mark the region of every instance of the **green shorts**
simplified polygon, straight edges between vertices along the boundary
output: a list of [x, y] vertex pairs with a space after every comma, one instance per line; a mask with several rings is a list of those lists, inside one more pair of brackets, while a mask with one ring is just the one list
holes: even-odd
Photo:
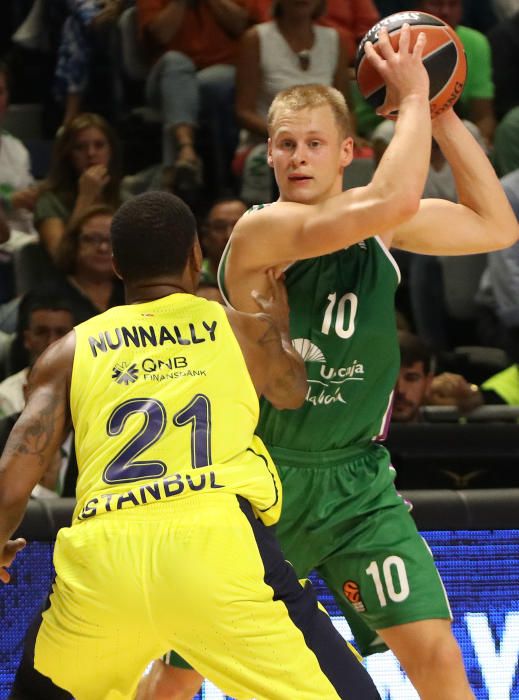
[[319, 454], [317, 460], [307, 453], [275, 448], [270, 450], [279, 471], [283, 485], [283, 506], [281, 519], [275, 530], [285, 555], [301, 579], [315, 569], [333, 593], [351, 628], [361, 653], [365, 655], [387, 649], [375, 630], [426, 619], [452, 619], [445, 591], [428, 546], [419, 533], [410, 514], [410, 507], [396, 491], [394, 484], [395, 471], [390, 464], [390, 455], [382, 445], [372, 444], [366, 448], [342, 450]]

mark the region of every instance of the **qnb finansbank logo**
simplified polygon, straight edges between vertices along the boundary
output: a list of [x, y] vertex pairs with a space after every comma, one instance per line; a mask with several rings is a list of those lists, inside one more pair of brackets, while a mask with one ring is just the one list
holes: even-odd
[[351, 381], [364, 381], [365, 375], [363, 364], [355, 360], [347, 367], [334, 368], [328, 365], [325, 357], [320, 348], [309, 340], [304, 338], [297, 338], [292, 341], [293, 346], [307, 363], [320, 363], [319, 378], [309, 378], [306, 401], [316, 406], [321, 405], [327, 405], [337, 402], [344, 404], [348, 403], [344, 395], [344, 383]]
[[113, 368], [112, 378], [119, 384], [127, 385], [136, 381], [137, 381], [139, 373], [139, 369], [137, 368], [136, 363], [130, 364], [125, 362], [121, 362]]

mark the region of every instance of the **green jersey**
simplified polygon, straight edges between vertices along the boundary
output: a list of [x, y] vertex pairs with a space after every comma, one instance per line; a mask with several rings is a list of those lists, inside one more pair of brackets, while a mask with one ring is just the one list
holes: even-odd
[[[397, 378], [400, 360], [395, 318], [394, 297], [399, 279], [399, 268], [379, 238], [371, 238], [332, 254], [296, 262], [286, 270], [285, 277], [290, 307], [290, 330], [294, 345], [305, 360], [308, 377], [308, 389], [304, 405], [295, 410], [276, 410], [267, 400], [262, 400], [260, 420], [257, 431], [276, 456], [276, 448], [282, 448], [285, 462], [289, 457], [285, 450], [293, 451], [294, 464], [300, 461], [296, 453], [304, 453], [306, 462], [311, 453], [319, 453], [366, 445], [384, 434], [390, 411], [392, 394]], [[219, 272], [221, 287], [225, 269], [225, 254]]]

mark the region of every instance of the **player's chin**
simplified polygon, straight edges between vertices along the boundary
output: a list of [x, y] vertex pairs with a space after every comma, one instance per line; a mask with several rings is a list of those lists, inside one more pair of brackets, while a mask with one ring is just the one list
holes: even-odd
[[305, 181], [289, 181], [286, 188], [289, 195], [290, 200], [299, 203], [304, 203], [309, 204], [314, 202], [319, 198], [319, 194], [312, 180]]

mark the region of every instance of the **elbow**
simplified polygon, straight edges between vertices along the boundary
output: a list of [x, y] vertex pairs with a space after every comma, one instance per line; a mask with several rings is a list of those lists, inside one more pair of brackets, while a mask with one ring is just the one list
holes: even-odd
[[502, 248], [510, 248], [518, 242], [519, 238], [519, 222], [517, 221], [511, 226], [506, 226], [502, 229], [500, 238], [502, 239]]
[[421, 192], [406, 192], [397, 197], [396, 196], [392, 206], [394, 219], [397, 224], [402, 224], [416, 215], [419, 210], [421, 198]]
[[512, 223], [504, 222], [504, 223], [492, 225], [487, 237], [492, 240], [492, 250], [502, 250], [510, 248], [518, 243], [519, 237], [519, 222], [515, 221]]
[[305, 381], [298, 386], [291, 389], [291, 391], [283, 393], [283, 395], [278, 395], [276, 398], [272, 397], [270, 401], [274, 407], [279, 410], [292, 410], [300, 408], [304, 403], [307, 392], [307, 383]]
[[376, 198], [379, 203], [379, 208], [378, 219], [382, 222], [385, 230], [389, 230], [398, 226], [404, 223], [413, 217], [418, 213], [420, 206], [422, 191], [415, 188], [393, 188], [383, 188], [376, 193]]
[[304, 403], [307, 392], [307, 385], [305, 381], [305, 385], [294, 391], [288, 398], [287, 405], [284, 406], [284, 408], [293, 410], [301, 407]]

